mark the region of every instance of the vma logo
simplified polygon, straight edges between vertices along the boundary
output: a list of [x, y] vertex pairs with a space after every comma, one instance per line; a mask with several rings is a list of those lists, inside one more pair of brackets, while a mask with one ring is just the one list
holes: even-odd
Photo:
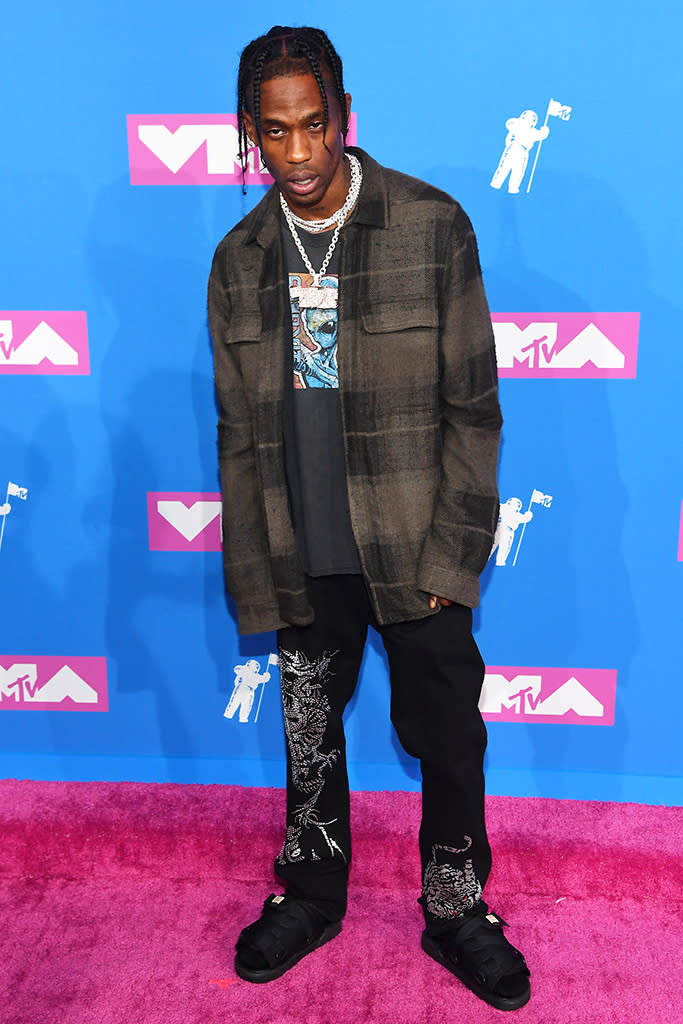
[[[127, 116], [130, 175], [131, 185], [242, 185], [236, 114], [191, 114], [161, 115], [148, 114]], [[245, 175], [246, 183], [268, 185], [272, 184], [272, 177], [261, 167], [257, 148], [252, 146], [248, 152], [248, 168]], [[355, 115], [352, 114], [348, 139], [350, 144], [355, 144]]]
[[0, 374], [61, 374], [86, 375], [90, 373], [86, 313], [79, 311], [0, 311]]
[[488, 721], [539, 723], [554, 723], [610, 726], [614, 724], [614, 717], [617, 677], [617, 670], [510, 667], [487, 667], [479, 705], [483, 718]]
[[[277, 654], [270, 654], [267, 659], [262, 670], [261, 659], [250, 659], [243, 664], [234, 666], [235, 680], [233, 690], [223, 716], [233, 720], [237, 714], [237, 722], [244, 724], [250, 722], [250, 716], [256, 704], [253, 722], [257, 723], [266, 684], [271, 679], [271, 668], [279, 666], [279, 658]], [[255, 699], [258, 691], [258, 700]]]
[[0, 656], [0, 710], [108, 711], [108, 701], [106, 659], [102, 657], [20, 657]]
[[529, 156], [534, 146], [538, 143], [536, 153], [526, 189], [527, 195], [530, 190], [542, 144], [548, 138], [550, 131], [548, 121], [551, 116], [568, 122], [573, 108], [550, 98], [544, 123], [541, 128], [537, 128], [538, 116], [534, 110], [525, 110], [517, 117], [511, 117], [506, 121], [505, 126], [507, 131], [504, 149], [497, 168], [490, 183], [493, 188], [500, 189], [507, 179], [507, 191], [512, 194], [518, 194], [527, 168]]
[[149, 492], [147, 496], [148, 512], [149, 544], [150, 550], [165, 551], [222, 551], [221, 524], [221, 494], [212, 492]]
[[636, 378], [639, 326], [639, 313], [498, 313], [492, 315], [499, 374], [500, 378]]

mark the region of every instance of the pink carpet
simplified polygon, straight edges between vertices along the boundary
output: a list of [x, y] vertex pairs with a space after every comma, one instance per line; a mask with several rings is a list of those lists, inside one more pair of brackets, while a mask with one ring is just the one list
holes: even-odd
[[309, 957], [278, 981], [258, 987], [235, 979], [231, 949], [240, 927], [256, 916], [273, 883], [271, 864], [282, 816], [282, 795], [279, 791], [220, 786], [34, 782], [0, 781], [0, 1021], [4, 1024], [402, 1024], [517, 1020], [524, 1024], [675, 1024], [683, 1020], [682, 975], [683, 808], [490, 797], [489, 826], [496, 860], [486, 895], [492, 907], [512, 924], [508, 937], [524, 951], [532, 970], [532, 1000], [525, 1009], [507, 1015], [486, 1006], [421, 951], [416, 834], [420, 798], [407, 793], [360, 793], [352, 798], [355, 844], [350, 906], [341, 936]]

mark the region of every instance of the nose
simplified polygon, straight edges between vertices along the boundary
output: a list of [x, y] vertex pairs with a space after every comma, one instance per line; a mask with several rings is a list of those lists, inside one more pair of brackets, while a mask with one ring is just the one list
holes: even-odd
[[288, 162], [295, 164], [303, 163], [310, 158], [311, 152], [310, 141], [304, 131], [292, 130], [288, 135], [287, 158]]

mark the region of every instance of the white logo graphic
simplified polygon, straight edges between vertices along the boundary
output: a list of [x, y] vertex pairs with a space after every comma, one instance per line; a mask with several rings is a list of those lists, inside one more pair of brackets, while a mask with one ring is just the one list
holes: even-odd
[[234, 688], [223, 716], [232, 719], [237, 712], [239, 723], [247, 723], [254, 704], [256, 690], [261, 686], [254, 722], [258, 721], [259, 713], [266, 682], [271, 678], [269, 668], [279, 664], [279, 657], [275, 654], [271, 654], [268, 658], [265, 671], [261, 674], [259, 662], [255, 659], [248, 660], [245, 664], [235, 666], [234, 670], [235, 676]]
[[157, 512], [178, 531], [189, 542], [193, 541], [206, 526], [221, 514], [221, 501], [196, 500], [188, 509], [180, 500], [157, 500]]
[[[238, 131], [236, 127], [230, 124], [183, 124], [173, 131], [163, 124], [140, 124], [138, 128], [138, 138], [174, 175], [179, 171], [202, 145], [206, 142], [207, 173], [216, 175], [231, 174], [236, 171], [240, 171]], [[254, 172], [255, 150], [251, 149], [247, 156], [249, 171]]]
[[37, 683], [38, 667], [35, 663], [13, 664], [7, 670], [0, 665], [0, 696], [12, 699], [19, 703], [46, 703], [59, 704], [68, 697], [78, 704], [97, 704], [99, 697], [97, 691], [68, 666], [62, 668], [46, 682], [39, 687]]
[[542, 700], [540, 696], [543, 680], [541, 675], [523, 674], [515, 675], [509, 681], [503, 674], [487, 672], [482, 690], [479, 707], [482, 714], [500, 714], [511, 711], [516, 715], [534, 715], [561, 718], [570, 711], [582, 718], [602, 719], [605, 714], [605, 706], [573, 675], [546, 698]]
[[37, 366], [45, 359], [56, 366], [78, 366], [79, 360], [78, 352], [70, 345], [51, 327], [44, 321], [40, 322], [19, 345], [14, 345], [12, 320], [0, 320], [0, 362], [10, 365]]
[[553, 498], [533, 488], [527, 511], [522, 512], [522, 501], [517, 497], [511, 497], [505, 502], [500, 504], [499, 518], [489, 559], [496, 553], [495, 565], [500, 566], [505, 566], [513, 544], [515, 531], [522, 524], [522, 529], [512, 565], [516, 564], [517, 559], [526, 527], [533, 517], [531, 509], [531, 504], [537, 504], [550, 509]]
[[2, 549], [6, 520], [8, 515], [12, 510], [12, 506], [9, 501], [9, 497], [15, 497], [23, 501], [27, 499], [28, 492], [26, 488], [20, 487], [16, 483], [8, 482], [5, 502], [0, 507], [0, 550]]
[[623, 369], [625, 365], [625, 355], [594, 323], [590, 323], [557, 352], [558, 322], [548, 321], [531, 323], [523, 329], [513, 322], [496, 322], [494, 326], [497, 360], [501, 369], [510, 369], [517, 363], [525, 363], [531, 369], [580, 369], [590, 364], [599, 369]]
[[525, 110], [517, 117], [509, 118], [506, 122], [507, 133], [504, 150], [497, 168], [490, 183], [493, 188], [500, 189], [509, 175], [508, 192], [512, 194], [518, 194], [526, 170], [530, 151], [538, 141], [538, 146], [526, 192], [530, 191], [542, 143], [548, 136], [550, 130], [547, 123], [550, 116], [557, 117], [564, 121], [569, 121], [572, 108], [550, 99], [544, 123], [541, 128], [537, 128], [538, 116], [534, 110]]

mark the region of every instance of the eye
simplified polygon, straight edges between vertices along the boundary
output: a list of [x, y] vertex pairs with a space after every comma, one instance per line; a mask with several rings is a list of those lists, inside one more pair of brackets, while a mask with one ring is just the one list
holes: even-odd
[[284, 129], [280, 128], [271, 128], [273, 129], [268, 129], [263, 133], [267, 136], [271, 138], [281, 138], [284, 134]]
[[320, 130], [322, 129], [324, 125], [324, 121], [315, 121], [310, 124], [310, 128], [315, 131]]

